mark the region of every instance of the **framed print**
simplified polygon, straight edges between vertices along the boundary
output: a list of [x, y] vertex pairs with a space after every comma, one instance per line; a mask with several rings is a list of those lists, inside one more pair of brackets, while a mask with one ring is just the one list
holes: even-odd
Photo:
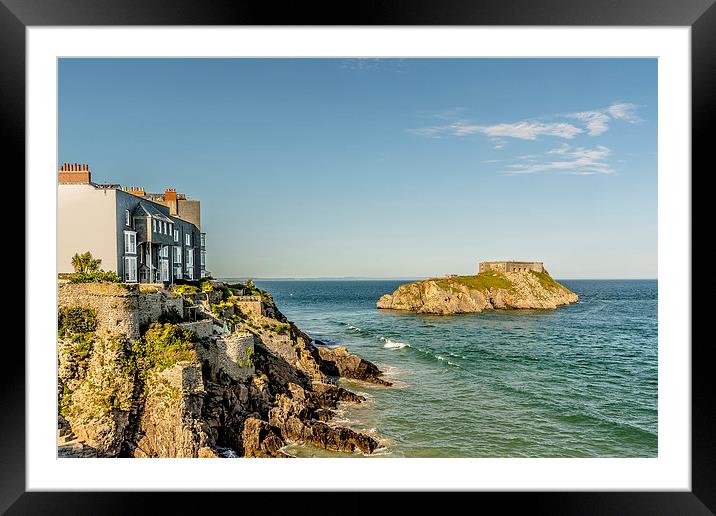
[[158, 5], [2, 2], [4, 137], [25, 173], [27, 258], [26, 349], [10, 346], [2, 396], [7, 416], [1, 506], [12, 515], [53, 508], [73, 513], [122, 512], [154, 491], [171, 491], [171, 504], [186, 507], [186, 491], [334, 491], [335, 504], [366, 491], [462, 491], [524, 504], [543, 513], [713, 513], [714, 507], [713, 415], [705, 343], [692, 339], [691, 199], [693, 167], [703, 167], [707, 128], [713, 111], [715, 9], [710, 1], [604, 4], [584, 2], [416, 3], [411, 9], [384, 3], [346, 18], [336, 13], [218, 2], [209, 9], [189, 2], [168, 13]]

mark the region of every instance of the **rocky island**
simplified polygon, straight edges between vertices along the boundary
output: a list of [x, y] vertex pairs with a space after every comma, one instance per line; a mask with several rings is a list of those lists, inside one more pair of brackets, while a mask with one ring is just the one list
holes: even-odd
[[481, 262], [479, 274], [470, 276], [448, 275], [443, 278], [433, 278], [402, 285], [395, 292], [381, 296], [375, 305], [380, 309], [404, 310], [418, 313], [441, 314], [475, 313], [495, 309], [552, 309], [578, 301], [578, 295], [554, 280], [539, 262]]
[[308, 443], [327, 450], [372, 454], [379, 445], [373, 437], [330, 423], [338, 403], [361, 403], [366, 399], [339, 386], [341, 376], [390, 387], [377, 366], [341, 348], [333, 349], [317, 344], [279, 311], [270, 294], [247, 283], [228, 284], [218, 281], [203, 281], [165, 287], [161, 284], [81, 283], [62, 282], [58, 287], [58, 453], [59, 457], [285, 457], [282, 447], [292, 442]]

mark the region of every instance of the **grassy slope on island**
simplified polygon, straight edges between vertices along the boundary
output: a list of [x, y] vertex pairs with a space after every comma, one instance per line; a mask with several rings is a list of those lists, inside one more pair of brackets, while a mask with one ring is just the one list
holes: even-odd
[[460, 276], [456, 276], [448, 278], [433, 278], [424, 281], [434, 281], [441, 289], [452, 289], [451, 286], [455, 284], [462, 285], [472, 289], [483, 291], [494, 288], [507, 289], [511, 289], [513, 285], [512, 282], [499, 272], [491, 271], [487, 271], [476, 275]]
[[[430, 281], [434, 282], [441, 288], [445, 290], [452, 290], [454, 285], [461, 285], [475, 290], [484, 291], [491, 289], [501, 289], [510, 290], [514, 287], [513, 283], [504, 273], [496, 271], [486, 271], [475, 275], [455, 276], [448, 278], [431, 278], [422, 281]], [[550, 276], [548, 272], [528, 271], [536, 277], [542, 287], [548, 290], [555, 291], [570, 291], [567, 288], [559, 283]]]

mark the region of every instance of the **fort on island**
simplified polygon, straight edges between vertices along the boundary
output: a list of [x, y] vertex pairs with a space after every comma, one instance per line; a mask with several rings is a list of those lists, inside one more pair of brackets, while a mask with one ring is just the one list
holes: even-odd
[[479, 263], [479, 273], [488, 271], [509, 272], [525, 272], [530, 271], [541, 272], [545, 272], [543, 262], [533, 262], [511, 261], [486, 261]]

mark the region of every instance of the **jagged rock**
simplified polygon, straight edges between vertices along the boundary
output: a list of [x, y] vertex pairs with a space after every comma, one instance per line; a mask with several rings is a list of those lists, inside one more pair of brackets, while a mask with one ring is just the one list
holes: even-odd
[[357, 450], [366, 453], [372, 453], [378, 445], [377, 441], [370, 437], [350, 429], [342, 427], [333, 427], [317, 420], [315, 411], [311, 409], [311, 401], [305, 390], [296, 385], [291, 391], [291, 395], [281, 394], [277, 396], [274, 406], [269, 413], [269, 423], [277, 428], [285, 439], [296, 440], [314, 445], [325, 449], [346, 452], [353, 452]]
[[243, 449], [245, 457], [285, 457], [288, 456], [279, 450], [284, 444], [284, 443], [273, 428], [266, 422], [251, 416], [245, 421], [242, 435], [243, 441]]
[[334, 408], [340, 401], [359, 403], [366, 400], [364, 397], [340, 387], [330, 384], [319, 382], [312, 382], [312, 388], [313, 400], [320, 406], [326, 408]]
[[458, 276], [427, 280], [401, 285], [395, 292], [381, 296], [375, 305], [380, 309], [406, 310], [419, 313], [442, 314], [473, 313], [493, 309], [555, 309], [559, 306], [577, 302], [579, 296], [552, 279], [547, 272], [504, 272], [488, 271], [475, 276]]
[[338, 371], [339, 376], [349, 378], [360, 380], [380, 385], [390, 386], [393, 384], [381, 378], [382, 373], [376, 365], [358, 356], [350, 353], [344, 348], [340, 348], [332, 349], [319, 346], [318, 351], [322, 361], [329, 364]]

